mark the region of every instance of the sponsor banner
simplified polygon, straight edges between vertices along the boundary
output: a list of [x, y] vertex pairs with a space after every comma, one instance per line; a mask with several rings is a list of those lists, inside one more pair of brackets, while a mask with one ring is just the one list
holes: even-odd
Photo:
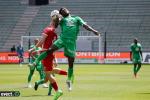
[[66, 58], [57, 58], [57, 62], [60, 63], [68, 63], [68, 59]]
[[[105, 63], [120, 63], [126, 61], [131, 62], [129, 61], [130, 59], [130, 53], [128, 52], [108, 52], [106, 55], [106, 57], [105, 62], [104, 59], [104, 53], [100, 52], [76, 52], [76, 61], [74, 62], [79, 63], [103, 63], [104, 60]], [[3, 52], [1, 53], [0, 54], [0, 63], [18, 63], [19, 59], [17, 55], [17, 53]], [[65, 57], [63, 52], [56, 52], [55, 55], [56, 53], [56, 57], [59, 63], [67, 63], [68, 61], [66, 57]], [[144, 52], [143, 55], [143, 63], [150, 63], [150, 52]], [[27, 59], [30, 57], [29, 56], [27, 52], [25, 53], [24, 54], [24, 58]], [[29, 60], [25, 60], [27, 61]]]
[[150, 63], [150, 52], [146, 52], [148, 53], [143, 53], [143, 63]]
[[118, 65], [118, 63], [122, 64], [131, 63], [130, 59], [126, 59], [122, 58], [114, 59], [110, 58], [112, 59], [106, 59], [105, 58], [104, 63], [117, 63]]
[[[0, 63], [18, 63], [19, 61], [19, 59], [17, 53], [5, 52], [6, 53], [2, 52], [4, 53], [0, 53]], [[28, 58], [28, 53], [24, 53], [24, 57], [27, 58]]]
[[[104, 63], [132, 63], [132, 61], [130, 61], [130, 56], [126, 58], [106, 58], [104, 61]], [[143, 59], [142, 63], [149, 64], [150, 64], [150, 52], [144, 52], [143, 55]]]
[[[98, 63], [98, 61], [100, 62], [103, 58], [104, 60], [104, 53], [100, 52], [76, 52], [76, 60], [77, 58], [76, 62], [78, 63], [78, 62], [82, 63], [82, 62], [86, 63], [90, 62], [91, 64], [91, 62], [95, 63], [95, 59]], [[7, 52], [3, 53], [0, 53], [0, 63], [18, 63], [19, 59], [17, 55], [17, 53], [14, 53]], [[108, 52], [106, 55], [107, 58], [114, 58], [112, 59], [118, 58], [116, 59], [121, 58], [119, 59], [125, 58], [129, 58], [129, 53], [127, 52], [120, 52], [122, 53], [118, 52]], [[65, 57], [63, 52], [57, 52], [55, 53], [56, 55], [57, 60], [58, 58], [58, 62], [62, 63], [66, 63], [68, 62], [66, 58], [67, 57]], [[24, 57], [26, 60], [24, 61], [29, 61], [27, 60], [29, 56], [27, 52], [25, 54], [24, 52]]]
[[[91, 58], [104, 59], [104, 53], [102, 52], [77, 52], [76, 54], [76, 58]], [[106, 58], [129, 58], [129, 52], [109, 52], [106, 54]]]
[[75, 63], [99, 63], [97, 59], [95, 58], [96, 59], [92, 58], [90, 59], [82, 58], [76, 58]]

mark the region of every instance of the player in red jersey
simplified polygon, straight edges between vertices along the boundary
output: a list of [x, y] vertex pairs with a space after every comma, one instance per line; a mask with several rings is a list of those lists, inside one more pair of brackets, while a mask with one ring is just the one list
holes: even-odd
[[[54, 54], [49, 54], [46, 58], [42, 60], [42, 63], [44, 67], [44, 72], [45, 70], [46, 77], [44, 81], [42, 80], [35, 82], [35, 90], [37, 90], [38, 86], [39, 85], [44, 83], [42, 82], [47, 82], [49, 80], [51, 85], [54, 89], [56, 92], [56, 94], [54, 96], [54, 100], [56, 100], [63, 94], [61, 90], [57, 88], [59, 87], [58, 86], [55, 79], [52, 74], [54, 73], [62, 75], [67, 75], [67, 72], [58, 68], [53, 68], [53, 60], [54, 60], [56, 64], [56, 60], [54, 58]], [[46, 27], [43, 32], [42, 34], [42, 38], [41, 39], [34, 48], [33, 48], [28, 51], [31, 52], [33, 51], [35, 47], [37, 47], [41, 45], [42, 45], [42, 49], [43, 51], [47, 50], [52, 46], [53, 42], [57, 37], [57, 36], [55, 32], [55, 27], [56, 29], [59, 23], [59, 16], [58, 18], [56, 14], [57, 10], [54, 10], [51, 14], [51, 21], [50, 26]], [[58, 12], [59, 14], [59, 11]]]

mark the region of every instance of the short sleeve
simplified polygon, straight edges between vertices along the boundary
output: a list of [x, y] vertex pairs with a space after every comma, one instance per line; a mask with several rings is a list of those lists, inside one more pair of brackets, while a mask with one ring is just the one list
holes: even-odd
[[82, 25], [87, 23], [82, 19], [83, 18], [76, 16], [78, 17], [76, 17], [79, 23], [79, 25]]
[[130, 51], [133, 51], [133, 44], [131, 44], [130, 47]]

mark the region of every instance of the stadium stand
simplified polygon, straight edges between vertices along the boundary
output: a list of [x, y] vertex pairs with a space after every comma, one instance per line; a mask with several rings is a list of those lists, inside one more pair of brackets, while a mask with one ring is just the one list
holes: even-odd
[[[67, 0], [69, 1], [63, 0], [56, 0], [56, 3], [50, 3], [49, 5], [45, 6], [30, 6], [30, 7], [26, 4], [20, 4], [21, 0], [12, 0], [14, 1], [6, 0], [0, 0], [0, 19], [2, 20], [0, 26], [0, 35], [1, 39], [0, 46], [0, 51], [8, 51], [11, 46], [12, 48], [12, 45], [16, 44], [21, 40], [20, 36], [23, 35], [28, 35], [29, 32], [31, 32], [31, 35], [35, 35], [39, 36], [42, 30], [45, 26], [49, 24], [49, 15], [51, 11], [51, 10], [58, 9], [61, 7], [66, 7], [70, 10], [72, 14], [80, 16], [88, 23], [92, 26], [96, 28], [98, 30], [103, 33], [102, 36], [103, 41], [102, 44], [103, 46], [104, 40], [104, 34], [106, 31], [107, 41], [107, 50], [110, 51], [129, 51], [129, 45], [131, 44], [134, 37], [138, 37], [141, 42], [143, 46], [143, 51], [147, 51], [150, 50], [149, 44], [150, 42], [150, 38], [149, 40], [150, 34], [150, 1], [148, 0]], [[81, 27], [81, 31], [79, 35], [93, 35], [89, 32], [88, 32], [82, 28]], [[30, 20], [26, 25], [23, 24], [27, 21], [22, 21], [26, 15]], [[93, 43], [93, 39], [91, 42], [92, 43], [97, 46], [96, 42]], [[93, 46], [94, 48], [91, 48], [91, 50], [95, 50], [95, 45]], [[18, 29], [18, 27], [20, 31], [14, 31]], [[59, 32], [60, 34], [60, 30], [56, 30]], [[5, 40], [9, 39], [9, 42]], [[21, 32], [21, 34], [18, 33]], [[34, 9], [32, 10], [29, 9]], [[24, 14], [29, 14], [27, 15]], [[17, 38], [14, 37], [16, 36]]]
[[[19, 0], [12, 0], [14, 1], [6, 0], [0, 0], [0, 18], [1, 22], [0, 27], [0, 42], [1, 40], [0, 45], [0, 50], [2, 51], [4, 50], [2, 50], [6, 42], [6, 41], [10, 35], [11, 33], [14, 28], [14, 27], [19, 19], [20, 19], [21, 14], [23, 13], [25, 8], [27, 7], [23, 6], [20, 6], [19, 2], [17, 1]], [[12, 47], [11, 45], [9, 48]], [[8, 48], [7, 51], [9, 50]], [[11, 39], [13, 39], [12, 37]]]

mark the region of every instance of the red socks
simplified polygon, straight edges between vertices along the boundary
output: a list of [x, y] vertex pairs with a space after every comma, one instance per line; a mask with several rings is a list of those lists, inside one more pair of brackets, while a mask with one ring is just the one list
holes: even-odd
[[59, 74], [62, 75], [67, 75], [67, 72], [63, 70], [60, 70]]
[[56, 82], [54, 82], [50, 84], [52, 85], [52, 86], [55, 91], [58, 91], [58, 86]]

